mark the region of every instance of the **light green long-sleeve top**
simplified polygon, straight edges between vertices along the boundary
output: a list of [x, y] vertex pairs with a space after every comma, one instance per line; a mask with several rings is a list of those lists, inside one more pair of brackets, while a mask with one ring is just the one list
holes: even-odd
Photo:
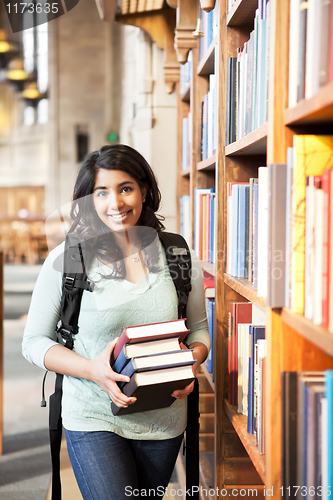
[[[135, 284], [125, 280], [104, 279], [100, 276], [110, 274], [110, 269], [96, 259], [92, 265], [88, 278], [96, 283], [93, 293], [85, 291], [82, 298], [79, 322], [79, 333], [75, 336], [74, 351], [87, 358], [92, 359], [99, 355], [110, 341], [119, 336], [125, 327], [177, 319], [177, 295], [167, 265], [164, 251], [160, 245], [160, 272], [156, 273], [148, 272], [144, 279]], [[66, 429], [78, 431], [111, 431], [129, 439], [164, 439], [176, 437], [184, 431], [186, 426], [186, 399], [177, 399], [170, 407], [118, 417], [112, 415], [109, 395], [95, 383], [84, 379], [65, 376], [63, 387], [62, 412], [63, 424]], [[44, 368], [44, 356], [48, 349], [54, 345], [54, 330], [59, 318], [59, 311], [61, 295], [62, 271], [55, 269], [54, 261], [64, 252], [64, 243], [51, 251], [42, 268], [33, 293], [22, 344], [23, 354], [29, 362]], [[192, 285], [187, 308], [187, 325], [190, 330], [187, 343], [200, 342], [210, 348], [210, 339], [207, 326], [202, 273], [200, 263], [192, 251]]]

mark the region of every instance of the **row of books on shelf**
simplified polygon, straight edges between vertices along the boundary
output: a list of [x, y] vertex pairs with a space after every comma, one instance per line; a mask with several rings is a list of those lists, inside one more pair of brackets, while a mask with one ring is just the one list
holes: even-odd
[[125, 415], [170, 406], [176, 399], [171, 395], [174, 390], [183, 389], [194, 379], [192, 367], [195, 361], [191, 349], [181, 349], [180, 344], [186, 337], [189, 332], [186, 326], [185, 319], [178, 320], [127, 327], [122, 332], [112, 353], [110, 363], [114, 371], [130, 378], [129, 382], [118, 382], [120, 389], [129, 397], [134, 397], [138, 399], [126, 408], [121, 408], [111, 402], [111, 410], [114, 415]]
[[207, 51], [218, 32], [218, 15], [219, 11], [218, 0], [217, 0], [214, 9], [209, 12], [203, 11], [200, 5], [200, 16], [202, 27], [201, 26], [204, 36], [199, 39], [199, 60], [202, 60]]
[[282, 402], [282, 475], [281, 479], [282, 487], [282, 498], [286, 499], [294, 497], [301, 498], [331, 498], [333, 484], [333, 370], [317, 372], [282, 372], [281, 376]]
[[217, 117], [216, 113], [217, 109], [217, 91], [216, 78], [215, 74], [209, 74], [209, 90], [201, 102], [201, 118], [200, 129], [201, 151], [201, 161], [209, 158], [215, 154], [217, 147]]
[[264, 310], [249, 302], [232, 303], [228, 315], [228, 395], [230, 404], [237, 406], [237, 412], [247, 416], [247, 433], [256, 435], [256, 441], [260, 454], [264, 454], [264, 392], [265, 360], [267, 352], [265, 334], [266, 315]]
[[188, 56], [187, 62], [184, 64], [180, 66], [180, 94], [182, 95], [186, 91], [189, 84], [191, 80], [192, 64], [192, 52], [190, 49]]
[[194, 250], [199, 259], [211, 263], [215, 263], [216, 214], [216, 207], [215, 188], [195, 188], [194, 201]]
[[330, 0], [326, 1], [307, 0], [307, 2], [299, 2], [299, 0], [290, 0], [290, 27], [289, 80], [289, 107], [292, 108], [303, 98], [310, 98], [316, 94], [321, 86], [333, 81], [333, 11]]
[[227, 183], [227, 273], [251, 281], [259, 297], [266, 297], [266, 305], [270, 307], [290, 307], [292, 311], [304, 315], [316, 324], [326, 327], [333, 332], [333, 234], [332, 228], [333, 200], [333, 182], [332, 178], [333, 158], [333, 136], [295, 135], [293, 147], [288, 149], [288, 164], [274, 164], [258, 168], [258, 178], [251, 178], [249, 183]]
[[248, 134], [262, 125], [267, 121], [268, 81], [269, 29], [269, 11], [270, 3], [265, 1], [263, 2], [259, 0], [254, 21], [254, 30], [250, 33], [250, 37], [248, 41], [244, 43], [244, 46], [237, 49], [237, 57], [228, 58], [227, 69], [227, 105], [226, 128], [226, 146]]

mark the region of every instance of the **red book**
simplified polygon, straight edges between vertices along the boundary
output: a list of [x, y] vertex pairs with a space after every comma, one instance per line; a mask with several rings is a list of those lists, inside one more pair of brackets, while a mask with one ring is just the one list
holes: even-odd
[[203, 270], [204, 287], [205, 295], [206, 298], [215, 298], [215, 277], [209, 273], [205, 270]]
[[252, 323], [252, 302], [240, 302], [238, 303], [231, 303], [231, 336], [230, 369], [231, 375], [230, 380], [231, 390], [229, 393], [229, 400], [230, 404], [237, 406], [238, 400], [238, 324], [245, 323]]
[[186, 319], [182, 318], [176, 320], [164, 322], [142, 325], [126, 327], [123, 331], [119, 338], [111, 356], [110, 365], [112, 366], [125, 344], [136, 343], [169, 338], [178, 337], [180, 342], [185, 339], [189, 332], [185, 323]]
[[332, 170], [325, 169], [322, 175], [322, 188], [324, 192], [324, 198], [323, 241], [323, 257], [322, 280], [322, 324], [324, 327], [328, 327], [329, 319], [329, 287], [330, 265], [330, 239], [331, 217], [330, 211], [331, 187], [331, 182]]

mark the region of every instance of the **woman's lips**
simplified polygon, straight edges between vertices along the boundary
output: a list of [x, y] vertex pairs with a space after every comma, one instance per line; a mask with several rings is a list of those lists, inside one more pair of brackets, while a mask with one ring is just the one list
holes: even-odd
[[130, 209], [129, 211], [123, 212], [119, 214], [108, 214], [108, 216], [112, 218], [113, 221], [118, 222], [122, 222], [126, 219], [128, 215], [131, 211]]

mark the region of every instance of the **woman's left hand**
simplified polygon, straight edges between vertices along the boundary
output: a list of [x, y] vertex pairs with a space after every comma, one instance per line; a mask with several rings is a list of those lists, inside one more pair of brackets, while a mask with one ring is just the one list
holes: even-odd
[[[192, 367], [194, 377], [199, 366], [206, 358], [208, 353], [205, 345], [198, 342], [195, 342], [188, 347], [193, 350], [193, 357], [196, 361]], [[187, 396], [193, 391], [194, 387], [194, 381], [181, 390], [177, 390], [173, 391], [172, 396], [178, 399], [183, 399]], [[182, 342], [180, 345], [182, 349], [187, 349]]]

